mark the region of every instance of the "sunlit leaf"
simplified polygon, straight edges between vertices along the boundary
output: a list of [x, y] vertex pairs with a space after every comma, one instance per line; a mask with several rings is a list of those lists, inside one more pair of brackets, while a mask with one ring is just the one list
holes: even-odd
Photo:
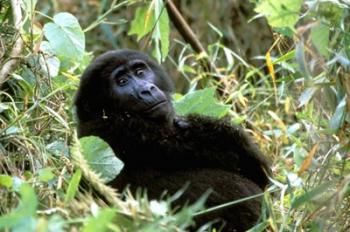
[[113, 151], [107, 143], [101, 139], [97, 137], [93, 136], [87, 136], [89, 137], [84, 137], [80, 139], [81, 148], [84, 156], [88, 162], [90, 166], [95, 172], [100, 173], [102, 178], [107, 182], [112, 180], [118, 175], [122, 168], [123, 164], [116, 156]]
[[87, 220], [86, 224], [82, 230], [84, 232], [93, 232], [100, 231], [98, 232], [110, 231], [108, 225], [108, 224], [112, 222], [112, 221], [116, 215], [116, 214], [115, 210], [108, 208], [104, 208], [106, 209], [101, 210], [97, 216], [98, 217], [92, 217]]
[[156, 29], [159, 30], [157, 37], [160, 41], [161, 51], [162, 55], [162, 59], [160, 60], [164, 61], [169, 51], [169, 39], [170, 33], [169, 18], [167, 12], [164, 8], [165, 6], [163, 3], [163, 1], [160, 1], [159, 7], [158, 11], [160, 16], [159, 17], [159, 22], [157, 25]]
[[[138, 7], [136, 10], [134, 18], [131, 23], [130, 29], [128, 33], [128, 35], [137, 35], [137, 40], [139, 40], [144, 37], [147, 33], [151, 32], [152, 29], [154, 25], [155, 20], [153, 14], [148, 14], [150, 8], [148, 6], [144, 6], [142, 7]], [[147, 19], [147, 20], [144, 19], [148, 18]]]
[[12, 187], [13, 183], [13, 180], [11, 176], [5, 175], [0, 175], [0, 186], [4, 186], [8, 188]]
[[39, 169], [38, 176], [39, 180], [44, 181], [42, 182], [47, 182], [51, 180], [56, 177], [55, 176], [54, 173], [53, 173], [51, 168], [44, 168], [40, 170]]
[[66, 60], [72, 62], [78, 62], [82, 60], [84, 55], [85, 47], [85, 38], [84, 33], [81, 28], [77, 19], [72, 15], [66, 12], [55, 15], [52, 22], [45, 24], [43, 31], [45, 36], [48, 40], [52, 48], [57, 56], [63, 60]]
[[130, 35], [137, 35], [137, 40], [139, 40], [145, 36], [149, 33], [153, 33], [151, 36], [154, 42], [155, 48], [152, 54], [156, 57], [159, 62], [163, 61], [168, 54], [169, 50], [169, 37], [170, 31], [168, 14], [165, 8], [164, 2], [160, 0], [156, 0], [150, 2], [144, 6], [137, 8], [134, 19], [132, 20], [130, 29], [128, 33]]
[[285, 53], [287, 54], [284, 54], [276, 59], [271, 63], [276, 64], [277, 64], [282, 62], [290, 60], [295, 58], [295, 55], [296, 51], [294, 50], [290, 50], [292, 51]]
[[299, 13], [303, 0], [286, 0], [282, 1], [280, 0], [261, 0], [257, 5], [255, 9], [258, 13], [261, 13], [266, 16], [269, 24], [273, 27], [282, 28], [286, 27], [289, 28], [293, 28], [299, 18]]
[[231, 106], [220, 104], [222, 103], [217, 103], [217, 99], [214, 97], [215, 93], [215, 88], [209, 88], [201, 90], [195, 91], [186, 95], [182, 98], [174, 103], [176, 111], [179, 115], [185, 115], [194, 113], [219, 118], [225, 116], [228, 112]]

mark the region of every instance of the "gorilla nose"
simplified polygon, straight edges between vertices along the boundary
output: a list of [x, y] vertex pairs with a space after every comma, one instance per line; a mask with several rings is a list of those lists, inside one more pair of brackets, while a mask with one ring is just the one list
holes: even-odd
[[145, 95], [152, 95], [152, 94], [156, 88], [154, 85], [146, 85], [148, 86], [144, 86], [140, 91], [140, 95], [144, 96]]

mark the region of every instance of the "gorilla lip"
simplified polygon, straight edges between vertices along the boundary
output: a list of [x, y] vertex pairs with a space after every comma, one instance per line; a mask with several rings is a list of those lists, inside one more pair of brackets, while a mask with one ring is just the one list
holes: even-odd
[[144, 112], [149, 112], [155, 109], [159, 106], [167, 102], [165, 101], [167, 100], [163, 100], [163, 101], [158, 102], [145, 110]]

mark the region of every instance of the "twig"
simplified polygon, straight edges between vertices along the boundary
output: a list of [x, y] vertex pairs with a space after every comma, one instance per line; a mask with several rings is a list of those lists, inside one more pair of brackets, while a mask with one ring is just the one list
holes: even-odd
[[[18, 57], [21, 52], [23, 48], [23, 41], [19, 35], [17, 39], [15, 42], [10, 55], [10, 60], [5, 63], [2, 67], [0, 71], [0, 88], [5, 81], [10, 72], [16, 67], [17, 61], [16, 57]], [[21, 1], [19, 0], [11, 0], [11, 4], [14, 22], [14, 26], [18, 34], [22, 25], [22, 18], [21, 5], [20, 7]]]

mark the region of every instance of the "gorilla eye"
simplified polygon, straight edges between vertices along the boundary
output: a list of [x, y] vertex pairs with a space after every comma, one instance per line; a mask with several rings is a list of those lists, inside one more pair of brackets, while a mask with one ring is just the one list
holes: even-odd
[[135, 75], [139, 76], [143, 76], [144, 74], [144, 70], [141, 68], [139, 68], [135, 70]]
[[117, 85], [122, 86], [126, 85], [128, 81], [126, 78], [120, 78], [116, 80]]

